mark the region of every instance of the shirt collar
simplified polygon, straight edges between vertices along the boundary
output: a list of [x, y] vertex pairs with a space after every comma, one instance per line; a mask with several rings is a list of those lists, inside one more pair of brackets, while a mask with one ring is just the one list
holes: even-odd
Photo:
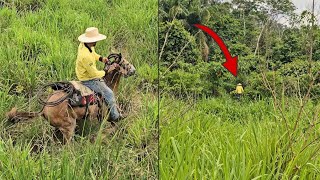
[[84, 42], [84, 46], [88, 49], [90, 53], [92, 53], [92, 49], [85, 43]]

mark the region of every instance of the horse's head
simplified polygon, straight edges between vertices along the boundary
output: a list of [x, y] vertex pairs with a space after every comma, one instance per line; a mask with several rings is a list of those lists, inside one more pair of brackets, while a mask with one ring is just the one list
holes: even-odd
[[[136, 73], [134, 72], [136, 71], [135, 67], [131, 64], [125, 59], [121, 56], [121, 52], [120, 54], [112, 54], [108, 56], [109, 62], [105, 64], [105, 66], [104, 70], [106, 71], [106, 76], [105, 74], [104, 80], [108, 86], [109, 87], [116, 93], [118, 88], [118, 86], [120, 79], [121, 76], [127, 77], [131, 76]], [[113, 61], [110, 60], [114, 59], [113, 60]]]
[[[136, 70], [135, 67], [124, 58], [122, 57], [121, 53], [117, 54], [110, 54], [108, 57], [108, 58], [111, 62], [108, 63], [110, 64], [106, 64], [105, 69], [106, 70], [110, 73], [111, 72], [115, 72], [119, 73], [125, 77], [128, 77], [134, 75]], [[111, 59], [114, 59], [112, 62]]]

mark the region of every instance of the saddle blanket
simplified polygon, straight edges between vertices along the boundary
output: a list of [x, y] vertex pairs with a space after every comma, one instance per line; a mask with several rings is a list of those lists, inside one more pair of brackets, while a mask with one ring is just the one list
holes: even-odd
[[80, 91], [81, 95], [83, 96], [87, 96], [95, 93], [89, 88], [81, 83], [81, 81], [69, 81], [74, 87], [76, 90]]

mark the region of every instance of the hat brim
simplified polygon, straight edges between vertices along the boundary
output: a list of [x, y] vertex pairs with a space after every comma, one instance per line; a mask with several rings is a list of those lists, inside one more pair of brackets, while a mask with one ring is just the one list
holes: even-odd
[[86, 43], [90, 43], [100, 41], [106, 39], [106, 36], [102, 34], [100, 34], [94, 37], [86, 37], [85, 34], [83, 34], [79, 36], [78, 39], [80, 42]]

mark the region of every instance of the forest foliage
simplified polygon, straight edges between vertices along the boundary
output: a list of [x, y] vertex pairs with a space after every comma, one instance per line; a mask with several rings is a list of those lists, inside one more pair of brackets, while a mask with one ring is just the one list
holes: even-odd
[[[228, 2], [209, 0], [196, 0], [192, 1], [182, 0], [168, 0], [159, 2], [160, 21], [159, 26], [160, 78], [160, 88], [180, 96], [189, 94], [210, 96], [228, 93], [234, 89], [237, 83], [242, 83], [248, 96], [252, 98], [271, 96], [270, 91], [266, 89], [261, 76], [262, 71], [268, 79], [274, 81], [275, 88], [284, 91], [286, 95], [290, 96], [299, 91], [306, 92], [311, 76], [316, 79], [312, 91], [313, 96], [320, 90], [319, 79], [315, 75], [320, 66], [320, 30], [315, 18], [309, 10], [298, 14], [293, 10], [297, 9], [290, 0], [279, 1], [275, 0], [260, 0], [256, 1], [244, 0], [235, 0]], [[213, 29], [225, 42], [233, 56], [238, 56], [238, 75], [236, 79], [220, 64], [226, 60], [218, 46], [208, 35], [193, 27], [197, 22]], [[312, 45], [312, 57], [310, 50]], [[283, 90], [283, 84], [287, 85]]]

